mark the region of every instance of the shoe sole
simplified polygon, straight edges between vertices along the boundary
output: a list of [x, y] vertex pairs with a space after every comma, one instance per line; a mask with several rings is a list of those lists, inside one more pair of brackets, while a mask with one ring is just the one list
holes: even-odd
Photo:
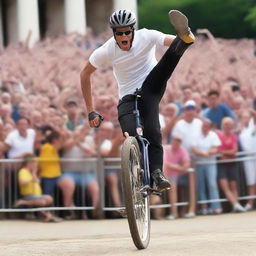
[[189, 33], [188, 20], [186, 16], [179, 11], [177, 10], [172, 10], [168, 12], [170, 22], [173, 26], [178, 36], [181, 37], [184, 35], [188, 35]]
[[171, 185], [169, 183], [167, 184], [168, 183], [161, 185], [163, 186], [159, 186], [158, 185], [157, 190], [161, 192], [168, 190], [172, 189], [171, 188]]

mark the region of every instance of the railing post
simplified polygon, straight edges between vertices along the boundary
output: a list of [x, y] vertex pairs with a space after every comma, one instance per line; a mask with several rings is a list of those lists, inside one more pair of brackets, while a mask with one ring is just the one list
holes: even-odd
[[103, 212], [105, 205], [105, 183], [104, 166], [104, 158], [100, 157], [98, 157], [97, 164], [98, 162], [97, 167], [98, 165], [97, 172], [98, 180], [100, 191], [100, 208], [102, 212]]

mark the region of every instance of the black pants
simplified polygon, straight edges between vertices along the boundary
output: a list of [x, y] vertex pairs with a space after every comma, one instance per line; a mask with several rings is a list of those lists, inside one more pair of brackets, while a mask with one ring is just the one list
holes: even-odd
[[[163, 161], [163, 156], [162, 139], [159, 120], [159, 104], [165, 91], [167, 82], [184, 52], [190, 44], [185, 43], [177, 37], [157, 64], [147, 76], [141, 88], [141, 97], [138, 105], [140, 113], [144, 137], [147, 138], [150, 143], [149, 148], [149, 152], [150, 172], [151, 172], [157, 169], [162, 169]], [[135, 97], [131, 95], [125, 95], [120, 101], [118, 107], [118, 118], [123, 132], [128, 132], [130, 136], [136, 136], [136, 129], [135, 118], [133, 113], [134, 107], [134, 101]]]

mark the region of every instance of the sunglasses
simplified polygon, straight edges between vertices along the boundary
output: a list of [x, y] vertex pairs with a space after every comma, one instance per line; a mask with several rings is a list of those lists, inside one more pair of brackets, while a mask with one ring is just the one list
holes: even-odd
[[116, 31], [114, 32], [116, 36], [122, 36], [123, 34], [128, 35], [132, 33], [134, 31], [132, 30], [128, 30], [124, 31]]

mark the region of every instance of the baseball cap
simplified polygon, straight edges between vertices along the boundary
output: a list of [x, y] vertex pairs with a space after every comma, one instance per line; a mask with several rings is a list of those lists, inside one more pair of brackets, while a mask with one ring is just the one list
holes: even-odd
[[172, 134], [172, 139], [176, 139], [177, 140], [182, 141], [182, 136], [178, 134]]
[[185, 110], [189, 110], [196, 109], [196, 104], [194, 100], [189, 100], [185, 102], [184, 107]]

